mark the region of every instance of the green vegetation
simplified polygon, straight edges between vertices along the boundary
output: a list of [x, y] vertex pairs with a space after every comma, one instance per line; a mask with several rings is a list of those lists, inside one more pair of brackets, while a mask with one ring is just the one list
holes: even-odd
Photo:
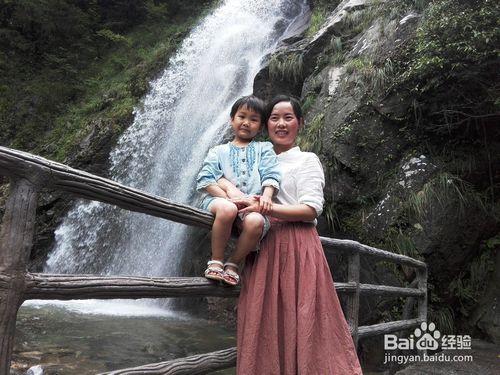
[[394, 68], [392, 60], [390, 58], [380, 63], [376, 63], [372, 60], [366, 57], [357, 57], [347, 62], [345, 66], [346, 72], [353, 75], [356, 86], [360, 87], [369, 95], [378, 95], [383, 91], [387, 89], [394, 78]]
[[285, 54], [274, 54], [271, 58], [269, 65], [269, 74], [272, 80], [289, 80], [293, 82], [297, 82], [303, 78], [303, 72], [304, 66], [302, 53], [289, 53]]
[[332, 1], [324, 0], [310, 0], [312, 10], [310, 23], [307, 31], [306, 32], [306, 37], [312, 37], [319, 31], [326, 21], [328, 16], [336, 7], [340, 2], [339, 0]]
[[411, 88], [412, 93], [415, 97], [415, 122], [429, 131], [450, 134], [450, 131], [456, 130], [467, 136], [479, 137], [478, 132], [465, 132], [467, 125], [488, 124], [498, 120], [499, 100], [499, 86], [496, 75], [500, 67], [498, 56], [500, 41], [498, 9], [497, 3], [491, 0], [479, 1], [439, 0], [430, 3], [425, 12], [423, 21], [417, 32], [416, 38], [409, 44], [404, 52], [398, 68], [399, 83]]
[[366, 30], [369, 25], [376, 17], [377, 13], [374, 11], [376, 6], [372, 5], [371, 7], [363, 9], [357, 10], [353, 10], [347, 13], [345, 20], [345, 28], [348, 29], [351, 35], [356, 35]]
[[469, 267], [458, 274], [451, 282], [448, 289], [451, 294], [457, 299], [460, 306], [460, 312], [465, 316], [469, 316], [476, 306], [484, 292], [487, 286], [487, 282], [494, 269], [494, 261], [495, 253], [494, 249], [500, 245], [500, 235], [485, 241], [481, 244], [479, 254], [470, 263]]
[[328, 13], [327, 12], [324, 8], [315, 8], [312, 14], [311, 13], [311, 18], [310, 25], [306, 33], [306, 36], [311, 37], [313, 37], [321, 28], [325, 22], [327, 18]]
[[411, 236], [405, 234], [402, 228], [395, 228], [393, 227], [389, 229], [386, 239], [387, 247], [396, 253], [408, 256], [416, 259], [420, 259], [422, 258], [419, 253], [417, 248]]
[[297, 144], [304, 150], [313, 152], [317, 154], [321, 153], [323, 138], [322, 133], [324, 126], [324, 114], [319, 114], [312, 119], [302, 130], [297, 139]]
[[313, 106], [317, 99], [317, 95], [314, 93], [308, 93], [308, 94], [303, 102], [302, 109], [304, 113], [307, 113]]
[[436, 293], [434, 285], [430, 284], [429, 283], [428, 288], [430, 296], [430, 302], [428, 312], [428, 321], [431, 321], [435, 323], [441, 333], [446, 334], [456, 334], [455, 323], [456, 319], [454, 311], [451, 306], [443, 301]]
[[334, 65], [338, 65], [342, 64], [345, 60], [345, 54], [343, 46], [342, 38], [340, 37], [333, 37], [331, 41], [331, 45], [332, 55], [330, 59], [330, 63]]
[[448, 173], [444, 172], [437, 175], [425, 184], [419, 192], [410, 196], [407, 202], [409, 216], [418, 222], [434, 210], [441, 211], [451, 207], [456, 208], [455, 216], [460, 219], [464, 217], [469, 209], [474, 208], [478, 208], [488, 215], [488, 208], [485, 203], [485, 197], [478, 193], [471, 184], [459, 178]]
[[332, 229], [339, 226], [340, 224], [336, 211], [334, 207], [334, 202], [330, 199], [325, 199], [323, 214], [327, 222], [328, 226]]
[[151, 0], [140, 2], [120, 0], [86, 2], [33, 0], [18, 2], [0, 0], [0, 144], [31, 151], [63, 161], [72, 149], [99, 124], [100, 130], [116, 136], [130, 123], [133, 109], [147, 90], [149, 80], [165, 66], [169, 57], [210, 1]]

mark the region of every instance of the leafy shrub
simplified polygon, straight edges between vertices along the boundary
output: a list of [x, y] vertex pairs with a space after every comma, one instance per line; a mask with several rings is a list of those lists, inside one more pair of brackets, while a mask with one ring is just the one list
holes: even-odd
[[430, 3], [424, 14], [423, 20], [417, 32], [416, 38], [407, 48], [399, 72], [399, 83], [403, 82], [413, 89], [416, 100], [415, 112], [417, 124], [425, 126], [427, 130], [440, 133], [463, 128], [467, 125], [476, 124], [488, 124], [498, 119], [499, 97], [499, 86], [496, 75], [499, 70], [498, 47], [500, 43], [498, 8], [497, 3], [491, 0], [470, 0], [466, 1], [456, 0], [438, 0]]

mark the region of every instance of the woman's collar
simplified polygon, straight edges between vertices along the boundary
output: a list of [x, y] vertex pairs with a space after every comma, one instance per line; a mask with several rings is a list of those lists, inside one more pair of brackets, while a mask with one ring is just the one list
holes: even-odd
[[282, 152], [279, 154], [277, 155], [281, 158], [285, 157], [292, 156], [301, 152], [300, 148], [299, 146], [295, 146], [290, 149], [286, 151]]

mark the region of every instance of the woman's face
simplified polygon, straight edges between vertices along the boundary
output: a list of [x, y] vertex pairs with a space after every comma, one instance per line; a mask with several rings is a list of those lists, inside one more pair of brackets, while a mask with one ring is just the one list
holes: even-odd
[[275, 152], [278, 154], [287, 151], [296, 145], [295, 143], [298, 132], [301, 125], [293, 110], [293, 108], [290, 102], [283, 101], [276, 104], [273, 108], [267, 124], [268, 128], [268, 132], [271, 140], [274, 145]]

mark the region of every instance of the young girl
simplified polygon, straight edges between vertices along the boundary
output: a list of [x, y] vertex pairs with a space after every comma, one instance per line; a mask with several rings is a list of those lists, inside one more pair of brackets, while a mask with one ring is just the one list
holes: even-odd
[[216, 146], [210, 149], [197, 178], [197, 190], [205, 193], [200, 207], [209, 211], [215, 215], [212, 231], [211, 245], [212, 249], [212, 257], [205, 272], [205, 278], [222, 281], [230, 285], [235, 285], [239, 284], [238, 265], [229, 258], [227, 263], [223, 263], [225, 246], [229, 240], [233, 223], [238, 215], [238, 207], [230, 200], [225, 191], [217, 185], [217, 181], [223, 177], [232, 182], [244, 195], [259, 195], [259, 212], [253, 212], [240, 217], [242, 221], [241, 230], [233, 257], [241, 259], [256, 247], [269, 228], [269, 220], [265, 215], [269, 213], [272, 207], [272, 198], [278, 191], [281, 177], [276, 156], [271, 143], [253, 141], [261, 128], [264, 115], [264, 102], [253, 95], [240, 98], [232, 106], [230, 115], [234, 138], [231, 142]]

